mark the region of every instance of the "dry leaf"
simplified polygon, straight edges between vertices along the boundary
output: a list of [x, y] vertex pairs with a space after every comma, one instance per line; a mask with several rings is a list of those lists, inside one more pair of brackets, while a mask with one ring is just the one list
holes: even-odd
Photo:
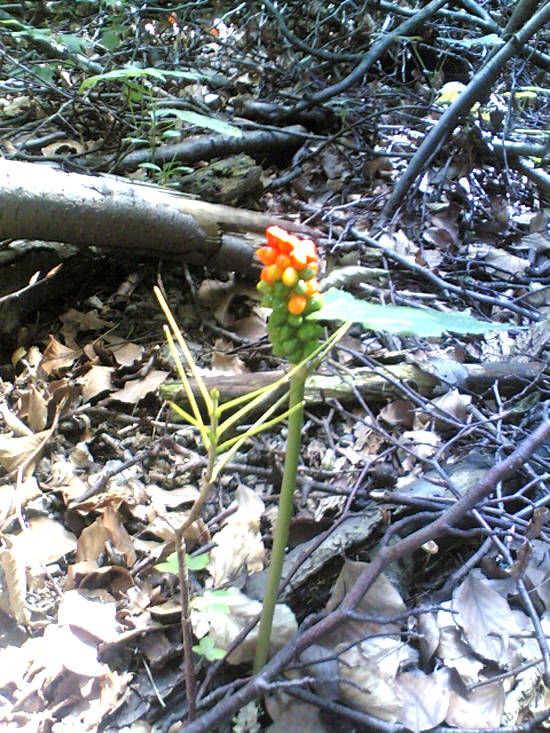
[[150, 393], [156, 392], [159, 386], [165, 381], [169, 374], [169, 372], [158, 370], [151, 370], [146, 376], [138, 379], [128, 381], [123, 388], [114, 392], [110, 395], [110, 399], [119, 401], [128, 404], [136, 404]]
[[32, 575], [40, 575], [44, 572], [43, 567], [58, 560], [76, 549], [76, 536], [70, 532], [59, 522], [48, 517], [34, 517], [29, 520], [25, 531], [13, 536], [14, 547], [16, 552], [24, 559]]
[[264, 503], [254, 491], [240, 484], [235, 494], [235, 500], [238, 510], [229, 516], [223, 528], [212, 537], [216, 545], [210, 552], [210, 557], [207, 569], [211, 575], [215, 587], [232, 582], [245, 570], [250, 574], [258, 572], [263, 568], [265, 553], [260, 531], [260, 520], [265, 507]]
[[102, 589], [94, 590], [84, 590], [69, 590], [64, 593], [59, 605], [57, 621], [62, 626], [70, 626], [73, 631], [78, 630], [85, 631], [87, 636], [103, 642], [108, 643], [116, 641], [119, 635], [119, 626], [116, 620], [116, 606], [115, 599], [106, 591]]
[[[203, 596], [193, 599], [191, 617], [194, 633], [199, 639], [208, 634], [216, 647], [226, 650], [237, 637], [261, 611], [262, 605], [259, 601], [252, 600], [235, 588], [228, 588], [221, 599], [210, 591], [206, 591]], [[270, 654], [283, 647], [297, 632], [297, 622], [290, 608], [283, 604], [276, 604], [270, 643]], [[226, 659], [231, 664], [238, 664], [251, 661], [254, 657], [258, 633], [258, 624]]]
[[490, 659], [502, 665], [511, 664], [517, 662], [517, 643], [511, 643], [511, 635], [516, 635], [522, 633], [508, 603], [501, 595], [491, 588], [487, 582], [478, 577], [472, 571], [453, 593], [453, 607], [457, 612], [456, 621], [462, 628], [467, 641], [475, 652], [486, 659]]
[[7, 546], [0, 551], [0, 608], [9, 616], [13, 618], [20, 624], [28, 624], [29, 618], [25, 606], [25, 600], [27, 588], [24, 556], [13, 547], [14, 542], [6, 540]]
[[80, 349], [75, 349], [64, 346], [50, 334], [47, 346], [46, 346], [40, 366], [47, 376], [57, 373], [58, 374], [72, 366], [82, 353]]
[[398, 720], [409, 729], [417, 733], [433, 728], [445, 720], [449, 706], [450, 696], [448, 673], [444, 670], [427, 675], [417, 669], [413, 672], [400, 674], [396, 680], [398, 693], [403, 703]]
[[115, 368], [106, 366], [92, 365], [86, 374], [82, 378], [82, 398], [83, 402], [88, 402], [92, 399], [110, 392], [114, 389], [112, 382], [112, 376]]
[[474, 689], [470, 693], [467, 700], [456, 692], [451, 692], [448, 712], [446, 718], [447, 724], [460, 728], [497, 728], [501, 725], [505, 699], [505, 693], [501, 682], [494, 682]]
[[412, 427], [415, 415], [415, 405], [409, 400], [396, 400], [389, 403], [379, 411], [379, 418], [392, 426], [401, 425], [407, 427]]
[[24, 437], [16, 437], [0, 436], [0, 462], [7, 472], [11, 472], [27, 462], [34, 453], [34, 458], [27, 466], [25, 472], [25, 476], [29, 476], [33, 471], [40, 454], [46, 443], [47, 439], [51, 435], [50, 431], [43, 431], [39, 433]]

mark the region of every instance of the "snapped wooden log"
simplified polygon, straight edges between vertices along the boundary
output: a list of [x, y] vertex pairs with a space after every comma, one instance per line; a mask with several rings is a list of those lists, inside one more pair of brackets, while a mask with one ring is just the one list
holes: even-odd
[[194, 265], [210, 265], [216, 268], [250, 274], [258, 270], [254, 260], [254, 246], [267, 226], [277, 224], [292, 231], [312, 231], [298, 223], [279, 219], [253, 211], [191, 199], [182, 194], [151, 185], [131, 182], [115, 176], [91, 176], [67, 172], [42, 164], [1, 160], [0, 165], [0, 238], [52, 241], [170, 257]]

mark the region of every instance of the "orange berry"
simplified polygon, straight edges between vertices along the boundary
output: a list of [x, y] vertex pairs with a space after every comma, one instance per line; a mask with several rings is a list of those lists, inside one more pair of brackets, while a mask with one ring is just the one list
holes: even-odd
[[302, 246], [304, 242], [298, 242], [294, 247], [291, 256], [292, 262], [292, 266], [299, 270], [305, 268], [307, 261], [307, 250]]
[[320, 284], [317, 278], [314, 277], [304, 282], [306, 283], [306, 295], [309, 296], [319, 292]]
[[281, 278], [283, 283], [288, 287], [293, 287], [297, 283], [298, 279], [298, 274], [295, 268], [291, 267], [287, 267], [283, 272]]
[[280, 254], [275, 261], [275, 264], [279, 267], [280, 267], [282, 271], [286, 270], [287, 268], [291, 266], [291, 260], [289, 256], [285, 254]]
[[279, 251], [284, 254], [291, 254], [294, 248], [300, 241], [297, 237], [285, 231], [285, 237], [279, 240]]
[[277, 280], [280, 280], [282, 271], [274, 264], [262, 268], [260, 279], [266, 282], [271, 283]]
[[289, 298], [287, 305], [288, 310], [291, 314], [296, 315], [300, 315], [304, 310], [306, 306], [307, 302], [307, 298], [302, 295], [294, 295]]
[[268, 246], [264, 246], [256, 250], [256, 254], [262, 264], [266, 266], [274, 264], [277, 258], [278, 254], [277, 250], [272, 247]]

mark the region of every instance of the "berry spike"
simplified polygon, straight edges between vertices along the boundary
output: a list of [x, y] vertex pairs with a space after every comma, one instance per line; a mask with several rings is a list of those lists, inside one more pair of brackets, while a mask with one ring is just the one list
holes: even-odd
[[319, 292], [317, 248], [311, 239], [302, 239], [277, 226], [271, 226], [266, 231], [266, 245], [257, 249], [257, 255], [263, 266], [258, 290], [263, 294], [262, 305], [272, 308], [267, 328], [272, 344], [274, 355], [287, 357], [291, 363], [297, 363], [311, 354], [318, 345], [318, 340], [322, 334], [322, 328], [317, 324], [310, 323], [305, 326], [304, 317], [322, 307], [322, 297]]

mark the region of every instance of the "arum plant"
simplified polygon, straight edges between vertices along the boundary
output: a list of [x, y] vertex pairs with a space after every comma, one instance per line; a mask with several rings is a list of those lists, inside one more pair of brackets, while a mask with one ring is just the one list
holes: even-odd
[[[160, 289], [156, 287], [154, 291], [167, 320], [164, 330], [189, 404], [189, 411], [174, 403], [170, 406], [180, 417], [198, 430], [207, 453], [207, 464], [201, 482], [199, 494], [183, 524], [175, 530], [175, 538], [181, 599], [181, 619], [183, 638], [186, 685], [190, 720], [195, 718], [195, 681], [192, 662], [192, 634], [185, 532], [200, 515], [212, 487], [225, 465], [246, 440], [260, 432], [268, 429], [289, 418], [289, 435], [293, 436], [292, 461], [287, 460], [283, 482], [287, 498], [286, 503], [281, 500], [283, 516], [287, 516], [285, 533], [274, 543], [284, 551], [292, 504], [292, 500], [300, 442], [300, 429], [302, 417], [304, 380], [347, 329], [347, 325], [341, 327], [323, 344], [313, 339], [321, 332], [316, 325], [299, 352], [297, 345], [293, 353], [305, 356], [281, 378], [271, 384], [220, 404], [218, 389], [208, 390], [180, 330]], [[247, 414], [272, 401], [247, 430], [236, 436], [226, 438], [228, 431], [245, 418]], [[179, 353], [183, 356], [198, 387], [203, 406], [201, 411]], [[274, 609], [278, 580], [274, 585], [272, 604]], [[273, 396], [285, 387], [282, 395], [273, 400]], [[295, 321], [295, 328], [299, 330], [301, 322]], [[264, 633], [269, 641], [270, 622], [268, 631]]]
[[[372, 304], [358, 299], [346, 292], [333, 287], [322, 295], [317, 277], [318, 265], [316, 246], [312, 240], [299, 238], [276, 226], [266, 229], [266, 245], [256, 250], [263, 267], [258, 287], [262, 297], [262, 305], [271, 309], [267, 327], [274, 355], [286, 358], [290, 364], [288, 372], [274, 383], [219, 405], [217, 389], [209, 393], [170, 311], [159, 290], [155, 291], [169, 324], [165, 329], [190, 406], [191, 413], [174, 404], [173, 409], [184, 419], [198, 429], [208, 453], [208, 460], [199, 495], [184, 525], [177, 534], [181, 584], [186, 584], [184, 530], [199, 516], [210, 489], [225, 464], [248, 438], [288, 418], [287, 444], [278, 513], [254, 660], [254, 672], [259, 671], [267, 661], [271, 631], [292, 510], [301, 441], [305, 380], [350, 326], [352, 321], [361, 323], [365, 329], [429, 337], [439, 336], [446, 331], [458, 333], [481, 333], [518, 327], [512, 325], [483, 322], [466, 313]], [[287, 388], [246, 431], [235, 437], [224, 439], [224, 435], [251, 411], [268, 402], [283, 385]], [[186, 680], [191, 678], [191, 636], [189, 617], [189, 600], [182, 588], [182, 622], [186, 660]], [[198, 385], [208, 419], [204, 421], [174, 343], [175, 338]], [[318, 320], [345, 321], [326, 341], [320, 342], [323, 331]], [[188, 680], [189, 718], [193, 715], [194, 691]], [[233, 412], [223, 420], [227, 410]]]

